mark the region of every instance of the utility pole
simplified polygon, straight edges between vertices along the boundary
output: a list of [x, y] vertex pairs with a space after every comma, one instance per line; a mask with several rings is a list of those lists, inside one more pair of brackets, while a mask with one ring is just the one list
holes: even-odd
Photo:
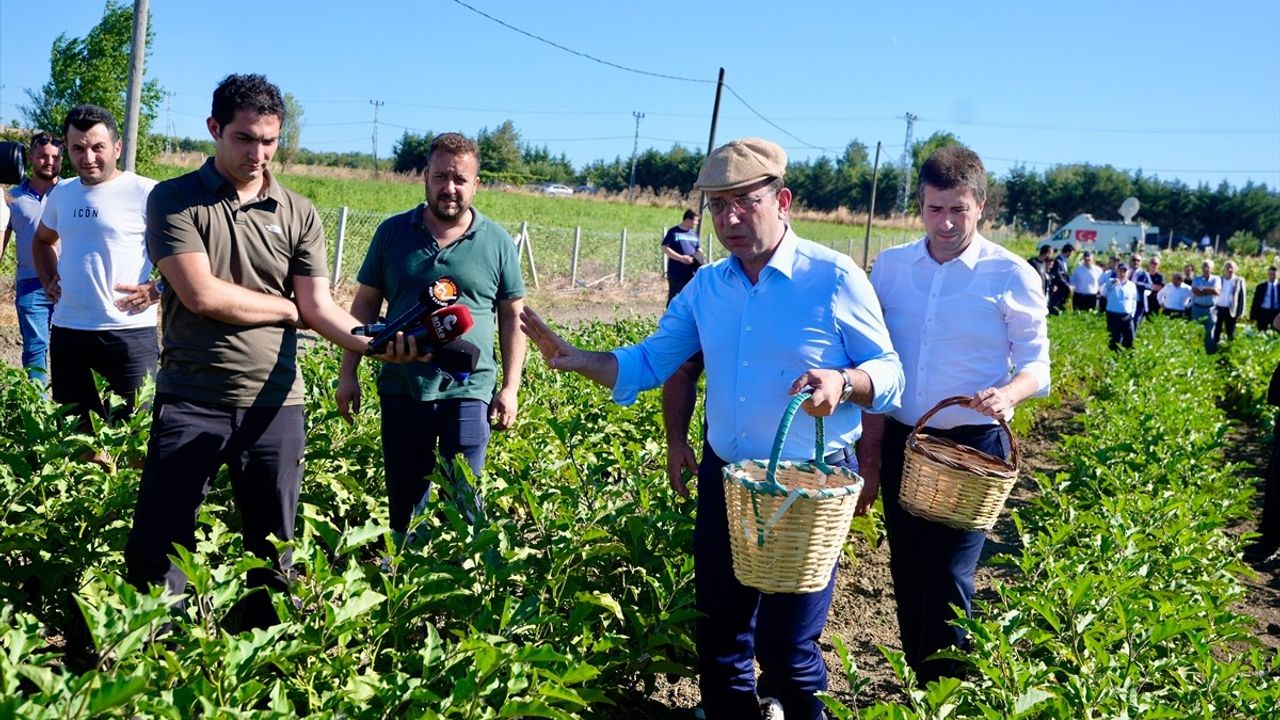
[[911, 153], [913, 129], [913, 123], [920, 118], [907, 111], [904, 117], [906, 121], [906, 134], [902, 160], [902, 178], [899, 190], [897, 208], [900, 215], [906, 214], [911, 183], [911, 178], [913, 167], [913, 159]]
[[378, 118], [379, 108], [386, 103], [383, 101], [370, 99], [369, 103], [374, 107], [373, 116], [373, 132], [372, 136], [373, 158], [373, 175], [376, 179], [378, 175], [378, 138]]
[[634, 190], [638, 149], [638, 136], [640, 125], [640, 121], [645, 117], [644, 113], [632, 111], [636, 121], [635, 130], [635, 136], [630, 174], [629, 187], [629, 191], [634, 201]]
[[166, 103], [166, 118], [165, 141], [165, 154], [173, 152], [174, 147], [171, 142], [176, 139], [176, 128], [173, 123], [172, 118], [172, 98], [176, 93], [172, 91], [165, 91]]
[[130, 68], [125, 115], [124, 162], [124, 170], [134, 171], [136, 164], [138, 137], [138, 130], [140, 122], [140, 101], [144, 70], [148, 13], [148, 0], [134, 0], [133, 13], [133, 27], [130, 54]]
[[[706, 155], [709, 156], [715, 147], [715, 140], [725, 74], [725, 70], [722, 66], [719, 71], [711, 121]], [[704, 237], [703, 226], [703, 219], [706, 207], [705, 192], [699, 192], [698, 233], [700, 238]]]
[[[869, 244], [872, 226], [875, 210], [875, 203], [878, 180], [878, 168], [881, 151], [881, 143], [878, 140], [871, 181], [870, 196], [868, 207], [868, 213], [864, 243], [862, 264], [861, 267], [866, 270], [869, 264]], [[850, 242], [850, 255], [852, 255], [852, 239]]]

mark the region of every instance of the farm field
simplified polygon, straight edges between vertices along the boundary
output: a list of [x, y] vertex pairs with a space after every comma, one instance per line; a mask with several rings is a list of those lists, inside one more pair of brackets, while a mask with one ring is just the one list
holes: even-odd
[[[11, 369], [0, 375], [0, 500], [5, 512], [0, 550], [0, 712], [5, 717], [194, 716], [680, 718], [692, 707], [691, 505], [667, 489], [656, 392], [625, 410], [579, 378], [550, 373], [537, 358], [530, 361], [519, 429], [496, 437], [482, 486], [489, 511], [487, 521], [470, 529], [445, 504], [423, 519], [426, 544], [387, 556], [376, 411], [367, 407], [354, 428], [340, 423], [331, 397], [338, 355], [320, 345], [307, 354], [308, 471], [294, 556], [299, 572], [292, 603], [277, 599], [283, 623], [267, 631], [232, 633], [228, 618], [245, 590], [238, 577], [256, 561], [241, 554], [227, 485], [216, 486], [201, 515], [199, 545], [181, 560], [193, 581], [187, 612], [173, 618], [159, 598], [138, 595], [120, 579], [121, 555], [150, 418], [81, 437]], [[861, 520], [850, 540], [828, 638], [836, 717], [1270, 717], [1280, 713], [1276, 644], [1246, 611], [1275, 614], [1274, 597], [1236, 561], [1242, 520], [1251, 512], [1250, 472], [1236, 461], [1251, 454], [1229, 443], [1258, 442], [1269, 431], [1261, 391], [1280, 354], [1280, 339], [1246, 333], [1216, 357], [1204, 356], [1195, 326], [1156, 318], [1145, 326], [1133, 353], [1108, 354], [1101, 318], [1070, 315], [1052, 319], [1055, 395], [1020, 414], [1016, 432], [1031, 441], [1030, 468], [1016, 495], [1016, 512], [997, 528], [986, 565], [981, 616], [969, 626], [977, 642], [970, 679], [902, 693], [887, 574], [876, 575], [878, 526]], [[634, 341], [649, 331], [651, 319], [579, 325], [574, 341], [594, 348]], [[86, 448], [102, 445], [120, 470], [109, 474], [78, 459]], [[157, 642], [153, 635], [170, 618], [177, 629]]]
[[[472, 529], [447, 506], [421, 519], [425, 544], [388, 554], [376, 400], [366, 371], [366, 407], [354, 427], [341, 423], [333, 403], [338, 353], [321, 342], [305, 354], [309, 447], [294, 559], [299, 573], [292, 599], [276, 599], [283, 623], [267, 631], [235, 632], [235, 604], [247, 592], [239, 578], [258, 561], [240, 552], [237, 514], [223, 477], [201, 512], [199, 544], [181, 560], [193, 582], [187, 611], [174, 617], [159, 598], [136, 594], [121, 578], [122, 555], [151, 418], [80, 435], [9, 366], [0, 375], [0, 718], [171, 717], [690, 718], [698, 697], [693, 679], [692, 504], [668, 489], [657, 392], [624, 409], [581, 378], [550, 373], [537, 357], [529, 358], [518, 429], [495, 436], [482, 486], [489, 517]], [[899, 657], [887, 557], [879, 519], [857, 520], [846, 547], [824, 646], [832, 676], [830, 711], [838, 718], [1280, 717], [1280, 562], [1254, 574], [1238, 561], [1241, 533], [1253, 530], [1254, 490], [1274, 427], [1262, 393], [1280, 355], [1280, 337], [1245, 330], [1216, 356], [1203, 355], [1199, 327], [1158, 317], [1145, 323], [1133, 353], [1110, 354], [1102, 318], [1067, 315], [1051, 319], [1054, 395], [1022, 407], [1013, 425], [1024, 446], [1024, 472], [979, 569], [980, 614], [969, 626], [976, 643], [970, 677], [913, 692]], [[476, 205], [514, 230], [527, 218], [541, 271], [550, 277], [529, 301], [581, 345], [600, 348], [636, 341], [651, 331], [666, 294], [656, 263], [657, 230], [676, 222], [678, 210], [486, 191]], [[605, 238], [599, 273], [616, 271], [618, 221], [652, 224], [634, 280], [569, 288], [564, 244], [549, 231], [575, 222]], [[370, 218], [409, 208], [421, 198], [419, 185], [287, 175], [285, 182], [315, 199], [330, 223], [327, 202], [374, 205]], [[0, 313], [0, 359], [17, 363], [11, 300]], [[90, 448], [106, 448], [118, 469], [109, 473], [80, 459]], [[1238, 259], [1250, 286], [1265, 276], [1266, 258]], [[1202, 255], [1162, 255], [1165, 275]], [[798, 232], [811, 236], [862, 230], [835, 224], [812, 231], [798, 222]], [[1010, 243], [1019, 254], [1033, 254], [1033, 240]], [[160, 625], [173, 621], [175, 631], [157, 639]]]

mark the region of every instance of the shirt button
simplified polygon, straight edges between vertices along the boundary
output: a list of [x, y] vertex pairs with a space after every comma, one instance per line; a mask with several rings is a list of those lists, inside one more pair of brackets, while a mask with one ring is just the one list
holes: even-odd
[[745, 329], [745, 330], [749, 332], [753, 329], [751, 325], [747, 325]]
[[740, 396], [739, 401], [741, 402], [745, 402], [746, 399], [745, 396]]
[[743, 361], [742, 364], [743, 367], [747, 367], [749, 366], [749, 362], [747, 361]]
[[741, 438], [742, 437], [746, 437], [748, 432], [744, 431], [740, 433]]

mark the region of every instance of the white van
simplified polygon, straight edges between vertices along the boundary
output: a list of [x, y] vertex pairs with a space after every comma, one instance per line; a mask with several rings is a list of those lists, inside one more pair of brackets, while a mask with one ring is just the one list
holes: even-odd
[[1094, 252], [1109, 252], [1126, 253], [1145, 247], [1148, 234], [1159, 234], [1159, 227], [1130, 222], [1096, 220], [1091, 214], [1079, 214], [1052, 234], [1037, 243], [1037, 247], [1047, 244], [1057, 250], [1066, 244], [1071, 244], [1078, 250], [1090, 250]]

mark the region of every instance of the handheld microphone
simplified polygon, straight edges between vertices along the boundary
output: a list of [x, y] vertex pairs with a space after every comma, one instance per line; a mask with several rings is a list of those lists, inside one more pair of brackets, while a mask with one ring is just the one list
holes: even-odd
[[419, 354], [424, 354], [432, 347], [437, 347], [458, 338], [475, 324], [468, 307], [464, 305], [451, 305], [437, 310], [428, 315], [420, 324], [406, 329], [399, 329], [392, 333], [393, 327], [391, 323], [370, 342], [366, 350], [366, 354], [375, 355], [384, 353], [388, 344], [394, 340], [396, 332], [404, 332], [409, 337], [413, 337], [418, 347]]
[[430, 364], [449, 375], [457, 382], [464, 382], [477, 367], [481, 350], [474, 344], [464, 339], [457, 339], [437, 347], [428, 349], [432, 354], [432, 360]]
[[416, 303], [394, 319], [382, 324], [374, 324], [353, 328], [352, 333], [358, 335], [373, 335], [373, 339], [369, 344], [370, 354], [379, 354], [384, 351], [387, 343], [393, 340], [398, 332], [407, 332], [431, 313], [454, 305], [458, 298], [458, 285], [451, 276], [442, 276], [421, 290]]

